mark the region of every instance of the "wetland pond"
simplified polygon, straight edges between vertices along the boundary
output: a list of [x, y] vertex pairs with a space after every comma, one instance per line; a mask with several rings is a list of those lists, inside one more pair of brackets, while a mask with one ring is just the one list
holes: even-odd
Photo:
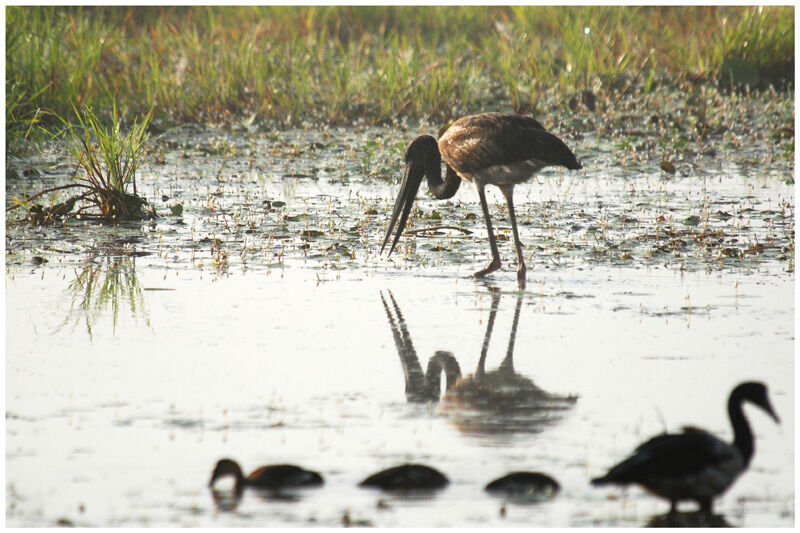
[[[745, 408], [757, 439], [751, 468], [715, 503], [715, 513], [734, 526], [794, 526], [794, 211], [793, 160], [776, 158], [766, 144], [745, 146], [760, 160], [747, 164], [718, 152], [669, 174], [650, 163], [617, 164], [618, 147], [594, 135], [565, 139], [585, 165], [582, 171], [548, 170], [516, 190], [517, 214], [528, 267], [527, 286], [520, 291], [507, 213], [499, 190], [487, 188], [504, 267], [482, 282], [466, 277], [490, 258], [477, 194], [467, 185], [451, 201], [437, 202], [425, 194], [416, 202], [408, 227], [457, 226], [403, 237], [391, 259], [377, 255], [402, 173], [402, 149], [417, 130], [348, 127], [266, 133], [183, 129], [160, 136], [151, 161], [138, 174], [139, 187], [161, 216], [149, 222], [108, 226], [78, 220], [38, 227], [9, 218], [6, 228], [6, 524], [10, 526], [344, 526], [642, 526], [660, 519], [670, 506], [637, 488], [593, 488], [588, 484], [654, 434], [692, 424], [732, 440], [725, 406], [731, 389], [742, 380], [765, 381], [781, 425], [754, 408]], [[485, 371], [504, 366], [522, 386], [501, 405], [458, 398], [426, 399], [415, 393], [413, 380], [437, 352], [448, 352], [466, 377], [477, 371], [486, 339]], [[263, 464], [289, 462], [321, 472], [326, 485], [282, 499], [247, 490], [239, 501], [216, 501], [207, 486], [215, 461], [231, 456], [248, 472]], [[432, 495], [411, 497], [357, 488], [366, 475], [402, 462], [428, 463], [449, 476], [450, 486]], [[70, 180], [73, 169], [56, 149], [12, 162], [19, 174], [6, 179], [6, 197]], [[515, 470], [541, 471], [557, 478], [562, 490], [551, 500], [528, 503], [493, 497], [482, 490], [488, 481]], [[526, 389], [550, 394], [550, 403], [527, 399]], [[33, 181], [24, 169], [37, 168]]]

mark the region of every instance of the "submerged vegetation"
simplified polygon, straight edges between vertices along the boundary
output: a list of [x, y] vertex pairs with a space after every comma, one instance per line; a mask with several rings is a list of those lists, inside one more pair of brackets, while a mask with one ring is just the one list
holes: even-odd
[[72, 114], [71, 102], [99, 109], [110, 109], [115, 99], [126, 112], [143, 115], [152, 109], [160, 124], [266, 121], [283, 125], [312, 120], [338, 124], [360, 119], [375, 123], [401, 116], [442, 120], [489, 107], [537, 113], [550, 107], [582, 104], [592, 110], [611, 106], [615, 94], [635, 90], [647, 93], [660, 84], [711, 83], [724, 86], [732, 83], [752, 89], [793, 85], [794, 7], [782, 7], [270, 7], [107, 7], [73, 8], [28, 6], [6, 8], [6, 122], [9, 141], [30, 138], [33, 124], [57, 125], [56, 117]]

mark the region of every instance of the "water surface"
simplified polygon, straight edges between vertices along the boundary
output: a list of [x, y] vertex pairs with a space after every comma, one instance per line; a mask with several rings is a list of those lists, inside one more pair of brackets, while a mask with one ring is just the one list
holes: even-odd
[[[6, 226], [6, 518], [10, 526], [51, 526], [60, 521], [86, 526], [336, 526], [348, 523], [381, 526], [643, 526], [670, 508], [639, 489], [592, 488], [589, 483], [651, 435], [693, 424], [732, 439], [725, 407], [730, 390], [742, 380], [764, 380], [783, 423], [776, 425], [758, 409], [746, 409], [758, 441], [750, 470], [715, 504], [715, 511], [735, 526], [790, 526], [794, 524], [794, 199], [790, 165], [748, 166], [718, 158], [695, 174], [672, 176], [643, 167], [610, 165], [615, 150], [594, 137], [572, 142], [588, 169], [576, 174], [550, 170], [515, 194], [529, 271], [524, 291], [516, 285], [513, 246], [501, 195], [491, 192], [490, 208], [500, 232], [504, 268], [484, 283], [465, 277], [487, 262], [489, 253], [476, 193], [466, 185], [451, 202], [419, 199], [409, 229], [449, 224], [461, 228], [402, 238], [396, 256], [377, 256], [400, 171], [395, 146], [409, 133], [357, 128], [232, 137], [180, 132], [165, 145], [163, 162], [146, 167], [139, 184], [163, 215], [154, 222], [107, 227], [75, 220], [55, 227]], [[292, 462], [321, 472], [327, 484], [287, 500], [247, 491], [239, 502], [215, 502], [206, 486], [216, 460], [232, 456], [248, 471], [267, 463]], [[492, 409], [474, 397], [422, 398], [409, 389], [408, 372], [424, 372], [437, 351], [449, 353], [464, 378], [477, 373], [483, 352], [485, 372], [513, 368], [504, 378], [520, 386], [504, 408]], [[369, 473], [406, 461], [433, 465], [451, 478], [450, 487], [427, 498], [386, 495], [356, 487]], [[482, 488], [495, 477], [520, 469], [546, 472], [558, 480], [563, 490], [551, 501], [524, 504], [490, 496]], [[40, 180], [57, 184], [69, 177], [56, 152], [28, 161], [45, 169]], [[30, 187], [22, 178], [6, 182], [7, 196]], [[183, 205], [183, 216], [166, 216], [175, 202]], [[349, 148], [374, 141], [374, 153]]]

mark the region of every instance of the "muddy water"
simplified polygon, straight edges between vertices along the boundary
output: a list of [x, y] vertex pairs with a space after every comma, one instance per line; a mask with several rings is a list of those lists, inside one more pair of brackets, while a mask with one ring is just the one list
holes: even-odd
[[[588, 484], [650, 435], [692, 424], [732, 439], [724, 404], [733, 385], [754, 378], [768, 384], [780, 426], [756, 409], [746, 409], [758, 440], [752, 466], [714, 506], [721, 519], [735, 526], [789, 526], [794, 524], [794, 201], [791, 164], [745, 165], [718, 156], [701, 170], [670, 175], [644, 165], [613, 165], [614, 149], [594, 137], [572, 142], [588, 169], [580, 173], [550, 172], [517, 192], [518, 215], [529, 267], [527, 288], [518, 290], [508, 225], [499, 193], [489, 197], [506, 265], [486, 283], [465, 278], [487, 260], [488, 248], [475, 192], [465, 186], [451, 203], [419, 199], [409, 229], [447, 225], [461, 228], [404, 237], [391, 260], [377, 255], [396, 188], [400, 148], [409, 132], [353, 128], [272, 135], [179, 132], [166, 136], [156, 162], [140, 173], [140, 185], [163, 216], [152, 223], [107, 227], [76, 221], [47, 229], [12, 223], [6, 227], [6, 518], [11, 526], [48, 526], [59, 522], [90, 526], [338, 526], [346, 523], [381, 526], [642, 526], [660, 518], [669, 506], [638, 489], [597, 489]], [[292, 462], [320, 471], [326, 486], [280, 499], [248, 491], [241, 500], [214, 499], [206, 486], [215, 461], [232, 456], [248, 471], [267, 463]], [[483, 365], [514, 384], [503, 406], [450, 392], [424, 402], [406, 375], [423, 372], [436, 352], [448, 352], [467, 381]], [[431, 464], [449, 476], [452, 485], [435, 495], [386, 495], [356, 487], [369, 473], [406, 461]], [[518, 469], [546, 472], [563, 487], [555, 499], [533, 503], [503, 500], [482, 492], [489, 480]], [[40, 183], [61, 183], [70, 175], [56, 152], [25, 162], [41, 168]], [[18, 194], [30, 181], [8, 179], [7, 195]], [[181, 216], [167, 215], [177, 202], [184, 208]]]

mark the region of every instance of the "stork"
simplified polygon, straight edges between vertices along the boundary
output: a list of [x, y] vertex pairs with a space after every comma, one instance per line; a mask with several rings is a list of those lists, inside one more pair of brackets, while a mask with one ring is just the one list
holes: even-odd
[[[489, 184], [497, 186], [503, 194], [508, 206], [518, 261], [517, 279], [524, 284], [526, 269], [518, 232], [513, 200], [514, 185], [528, 181], [536, 172], [547, 166], [563, 166], [574, 171], [582, 168], [572, 151], [557, 137], [549, 132], [537, 121], [531, 117], [514, 114], [486, 113], [459, 118], [437, 140], [428, 134], [414, 139], [407, 148], [405, 156], [406, 169], [394, 207], [391, 220], [381, 248], [382, 253], [395, 226], [398, 228], [389, 251], [390, 256], [402, 233], [423, 177], [427, 178], [429, 189], [438, 200], [454, 197], [463, 179], [472, 182], [477, 189], [487, 229], [492, 258], [486, 267], [473, 274], [473, 277], [482, 277], [499, 269], [501, 262], [485, 195], [485, 187]], [[446, 166], [445, 180], [441, 179], [441, 162], [443, 158]]]

